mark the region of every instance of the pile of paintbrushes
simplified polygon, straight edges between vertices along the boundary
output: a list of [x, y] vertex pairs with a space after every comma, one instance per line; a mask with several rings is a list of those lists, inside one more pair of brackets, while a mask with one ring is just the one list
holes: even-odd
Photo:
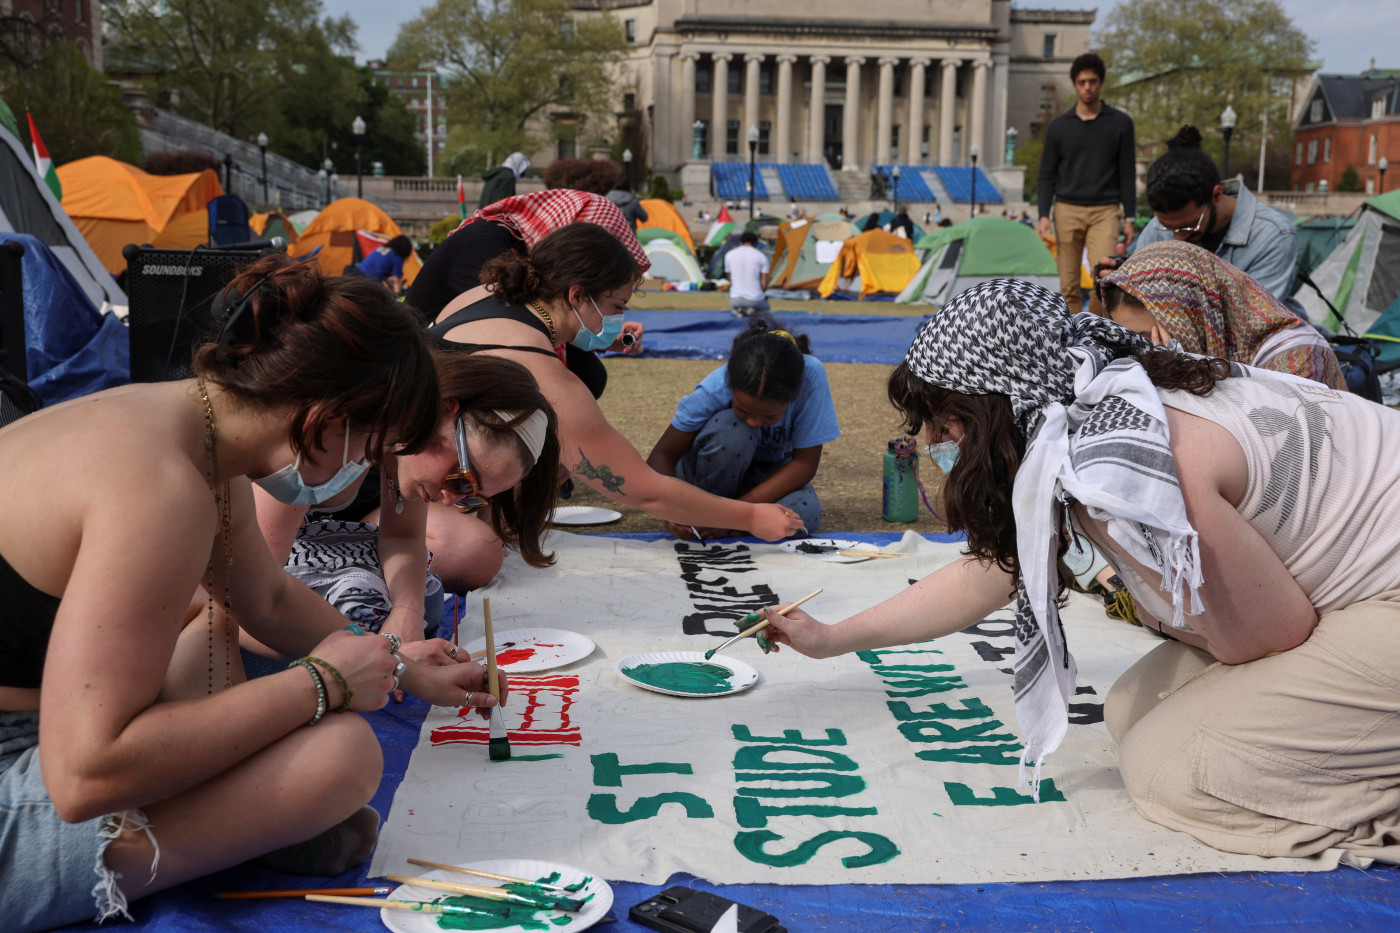
[[488, 902], [474, 905], [458, 902], [435, 901], [431, 902], [363, 897], [350, 897], [321, 894], [305, 894], [306, 900], [349, 905], [415, 911], [427, 914], [508, 918], [514, 909], [580, 911], [588, 899], [574, 896], [577, 892], [567, 887], [418, 859], [407, 859], [412, 864], [491, 879], [502, 883], [506, 886], [498, 887], [393, 874], [385, 875], [388, 880], [402, 884], [442, 891], [448, 894]]

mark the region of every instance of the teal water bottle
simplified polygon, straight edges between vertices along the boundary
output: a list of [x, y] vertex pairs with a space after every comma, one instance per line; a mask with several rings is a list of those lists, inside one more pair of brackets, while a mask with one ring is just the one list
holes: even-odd
[[887, 450], [883, 453], [883, 493], [882, 518], [889, 522], [914, 522], [918, 516], [918, 497], [916, 441], [912, 438], [905, 437], [889, 441]]

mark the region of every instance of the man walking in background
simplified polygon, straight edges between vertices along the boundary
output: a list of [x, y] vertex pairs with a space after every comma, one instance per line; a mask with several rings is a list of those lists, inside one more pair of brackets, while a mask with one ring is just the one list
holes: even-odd
[[[1120, 230], [1129, 244], [1133, 237], [1133, 218], [1136, 210], [1134, 125], [1130, 117], [1100, 100], [1106, 69], [1101, 57], [1091, 51], [1075, 58], [1070, 68], [1077, 99], [1074, 107], [1054, 119], [1047, 130], [1038, 177], [1039, 230], [1042, 237], [1050, 236], [1052, 207], [1061, 291], [1072, 314], [1081, 310], [1081, 256], [1086, 248], [1091, 258], [1114, 254]], [[1090, 311], [1103, 314], [1096, 295], [1091, 301]]]

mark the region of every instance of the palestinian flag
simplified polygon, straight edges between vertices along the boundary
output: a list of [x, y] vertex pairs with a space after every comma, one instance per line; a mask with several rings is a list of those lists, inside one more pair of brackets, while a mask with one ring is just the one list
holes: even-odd
[[57, 199], [62, 200], [62, 187], [45, 145], [42, 140], [31, 114], [26, 110], [31, 138], [36, 170], [37, 174], [44, 180]]
[[457, 176], [457, 202], [461, 219], [465, 219], [467, 214], [465, 193], [461, 175]]
[[718, 215], [712, 224], [704, 242], [707, 245], [721, 245], [735, 228], [736, 224], [726, 207], [722, 205]]

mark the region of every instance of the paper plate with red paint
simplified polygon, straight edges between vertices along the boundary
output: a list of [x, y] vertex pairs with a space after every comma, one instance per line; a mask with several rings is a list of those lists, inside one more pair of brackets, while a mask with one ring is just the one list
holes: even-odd
[[[557, 629], [531, 628], [496, 632], [496, 654], [498, 667], [508, 673], [528, 673], [548, 670], [566, 665], [587, 657], [595, 650], [595, 644], [588, 636], [579, 633]], [[465, 647], [473, 654], [485, 648], [485, 637], [479, 637]]]
[[[498, 933], [522, 933], [546, 929], [560, 933], [573, 933], [590, 927], [606, 916], [613, 903], [614, 895], [610, 885], [602, 878], [566, 864], [527, 859], [492, 859], [457, 863], [463, 867], [568, 888], [570, 896], [584, 901], [582, 909], [576, 912], [546, 909], [512, 908], [513, 912], [520, 912], [521, 923], [513, 923], [512, 918], [502, 917], [499, 922], [480, 924], [472, 920], [456, 929], [488, 930]], [[407, 910], [381, 908], [381, 919], [388, 928], [396, 933], [442, 933], [436, 916]], [[395, 889], [389, 899], [429, 902], [454, 895], [435, 889], [405, 884]], [[458, 872], [436, 869], [420, 873], [424, 878], [498, 887], [504, 882]]]

